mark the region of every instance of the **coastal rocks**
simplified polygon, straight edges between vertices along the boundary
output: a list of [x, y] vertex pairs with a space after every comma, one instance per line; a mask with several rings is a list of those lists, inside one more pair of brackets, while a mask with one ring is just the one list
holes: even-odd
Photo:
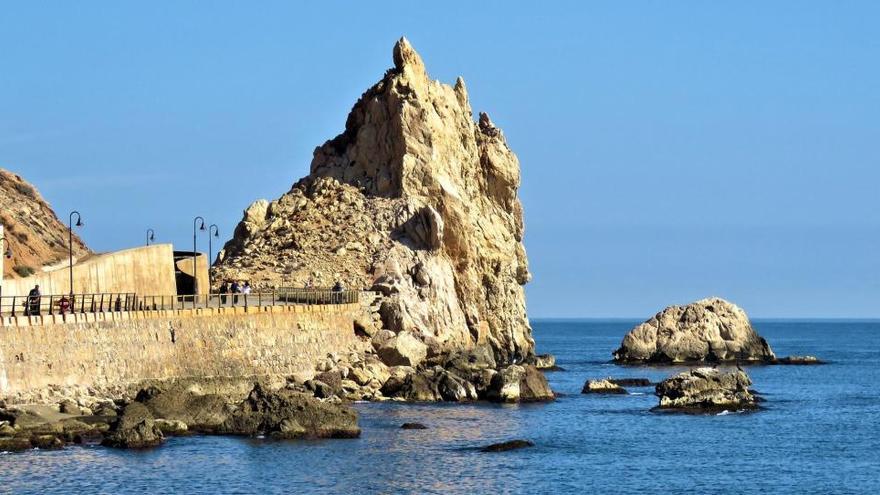
[[139, 402], [133, 402], [125, 407], [121, 416], [117, 419], [108, 435], [103, 438], [102, 445], [110, 447], [123, 448], [144, 448], [157, 446], [164, 441], [164, 434], [157, 424], [148, 408]]
[[488, 445], [479, 449], [481, 450], [479, 451], [488, 453], [501, 452], [520, 449], [524, 448], [533, 447], [534, 443], [528, 440], [516, 439], [517, 440], [512, 440]]
[[427, 346], [409, 332], [401, 332], [383, 343], [377, 350], [377, 354], [384, 363], [389, 366], [409, 366], [413, 367], [417, 366], [423, 362], [427, 355]]
[[650, 363], [663, 364], [697, 362], [772, 362], [776, 357], [767, 342], [754, 331], [744, 310], [720, 298], [707, 298], [685, 306], [670, 306], [647, 321], [637, 326], [625, 336], [620, 347], [612, 354], [617, 363]]
[[703, 367], [680, 373], [659, 383], [655, 389], [655, 393], [660, 399], [658, 409], [672, 411], [700, 413], [713, 413], [724, 411], [750, 410], [758, 407], [758, 399], [748, 388], [752, 382], [746, 373], [739, 369], [726, 372], [713, 368]]
[[619, 385], [614, 383], [608, 379], [603, 379], [601, 380], [587, 380], [582, 389], [582, 394], [627, 394], [627, 391]]
[[[524, 230], [523, 211], [518, 195], [520, 172], [518, 160], [508, 146], [503, 132], [483, 113], [476, 123], [464, 82], [460, 77], [453, 87], [430, 79], [420, 56], [405, 38], [394, 45], [394, 66], [356, 102], [348, 116], [343, 132], [315, 149], [309, 174], [278, 199], [250, 207], [218, 258], [214, 280], [239, 279], [262, 280], [266, 284], [302, 286], [308, 282], [327, 288], [339, 280], [347, 287], [373, 290], [381, 293], [378, 312], [382, 326], [409, 346], [405, 351], [394, 344], [379, 353], [387, 365], [417, 366], [422, 359], [421, 347], [405, 336], [410, 334], [427, 346], [426, 357], [484, 344], [489, 346], [500, 365], [529, 361], [535, 350], [526, 311], [523, 285], [531, 279], [523, 241]], [[376, 336], [379, 332], [361, 323], [361, 334]]]
[[257, 384], [245, 400], [234, 409], [230, 416], [218, 429], [218, 433], [245, 435], [265, 434], [277, 439], [310, 438], [354, 438], [360, 436], [360, 429], [357, 424], [357, 413], [349, 407], [320, 401], [308, 395], [290, 390], [269, 391]]
[[518, 365], [511, 365], [501, 369], [492, 376], [487, 395], [487, 399], [498, 402], [527, 402], [550, 401], [554, 400], [555, 396], [542, 373], [533, 366], [529, 365], [522, 366]]

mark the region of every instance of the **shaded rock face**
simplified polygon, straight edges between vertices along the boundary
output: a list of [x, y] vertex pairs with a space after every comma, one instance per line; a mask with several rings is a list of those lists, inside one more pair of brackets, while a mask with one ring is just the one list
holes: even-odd
[[663, 381], [656, 386], [655, 393], [660, 398], [659, 409], [676, 410], [684, 412], [707, 412], [730, 411], [756, 409], [758, 400], [748, 388], [752, 383], [747, 374], [739, 369], [727, 372], [703, 367], [680, 373]]
[[[12, 253], [12, 260], [4, 260], [4, 277], [14, 278], [24, 276], [31, 270], [38, 271], [44, 266], [53, 264], [68, 258], [68, 240], [67, 226], [56, 215], [49, 204], [44, 200], [35, 187], [30, 184], [20, 176], [0, 168], [0, 225], [4, 225], [6, 241], [2, 243], [4, 253], [7, 241]], [[91, 252], [74, 232], [73, 237], [73, 254], [77, 259]]]
[[331, 286], [337, 279], [352, 288], [372, 288], [384, 294], [380, 311], [383, 327], [396, 333], [407, 332], [435, 341], [445, 351], [488, 342], [500, 363], [518, 363], [534, 355], [534, 344], [526, 314], [523, 286], [530, 278], [524, 246], [522, 206], [516, 192], [520, 183], [519, 163], [501, 132], [484, 113], [475, 123], [464, 81], [459, 78], [453, 87], [430, 79], [420, 57], [405, 38], [393, 47], [394, 65], [381, 80], [365, 92], [350, 112], [343, 133], [315, 149], [310, 175], [297, 182], [290, 191], [277, 200], [251, 206], [218, 259], [216, 280], [236, 278], [300, 285], [310, 281], [319, 286]]
[[775, 360], [775, 355], [766, 341], [755, 332], [745, 312], [737, 306], [720, 298], [709, 298], [683, 306], [672, 306], [665, 309], [649, 320], [637, 326], [624, 337], [620, 348], [613, 353], [614, 360], [621, 363], [673, 363], [696, 362], [733, 362], [737, 361], [768, 362]]

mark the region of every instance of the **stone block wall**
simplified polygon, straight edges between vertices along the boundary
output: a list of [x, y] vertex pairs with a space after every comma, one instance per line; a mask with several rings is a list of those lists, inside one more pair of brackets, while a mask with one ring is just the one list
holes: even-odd
[[354, 334], [354, 317], [361, 309], [359, 304], [316, 306], [283, 306], [81, 314], [69, 315], [63, 324], [61, 316], [0, 318], [0, 397], [31, 392], [52, 385], [102, 387], [133, 384], [146, 379], [233, 377], [272, 375], [312, 374], [317, 362], [331, 352], [342, 352], [367, 346]]

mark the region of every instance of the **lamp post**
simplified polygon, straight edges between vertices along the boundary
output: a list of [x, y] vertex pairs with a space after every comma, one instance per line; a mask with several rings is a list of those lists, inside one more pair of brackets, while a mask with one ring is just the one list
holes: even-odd
[[197, 272], [197, 231], [204, 231], [206, 230], [204, 217], [198, 216], [193, 219], [193, 283], [194, 301], [196, 300], [199, 293], [199, 288]]
[[212, 255], [212, 238], [215, 237], [219, 238], [219, 227], [215, 224], [211, 224], [208, 229], [209, 239], [208, 267], [209, 287], [209, 294], [213, 287], [213, 283], [211, 269], [212, 264], [213, 260]]
[[73, 278], [73, 272], [72, 239], [73, 217], [76, 216], [77, 220], [75, 226], [79, 228], [83, 226], [80, 213], [74, 209], [69, 216], [69, 292], [71, 299], [74, 293]]
[[150, 227], [147, 231], [146, 242], [146, 246], [150, 246], [151, 242], [154, 241], [154, 237], [155, 231], [151, 228]]
[[5, 236], [3, 236], [3, 227], [4, 226], [0, 225], [0, 248], [1, 250], [4, 242], [6, 242], [6, 249], [3, 256], [0, 259], [0, 314], [2, 314], [2, 293], [3, 271], [3, 257], [7, 259], [11, 259], [12, 255], [11, 249]]

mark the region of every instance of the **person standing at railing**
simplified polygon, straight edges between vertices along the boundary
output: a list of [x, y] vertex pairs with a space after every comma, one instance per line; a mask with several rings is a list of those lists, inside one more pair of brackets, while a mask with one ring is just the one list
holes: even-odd
[[229, 291], [229, 283], [228, 281], [224, 281], [220, 287], [219, 290], [220, 298], [222, 306], [223, 305], [225, 305], [227, 301], [227, 295], [226, 295]]
[[243, 294], [247, 295], [251, 294], [252, 290], [251, 285], [250, 287], [249, 281], [245, 281], [243, 284], [242, 291]]
[[29, 293], [25, 303], [25, 316], [40, 316], [41, 294], [39, 286], [40, 285], [36, 285]]
[[239, 281], [233, 281], [230, 288], [230, 292], [234, 295], [232, 296], [233, 302], [233, 306], [237, 305], [238, 301], [238, 295], [241, 291], [241, 288], [238, 282]]
[[66, 321], [66, 315], [70, 308], [70, 300], [66, 296], [62, 295], [62, 296], [58, 303], [59, 309], [59, 313], [61, 314], [63, 321]]

